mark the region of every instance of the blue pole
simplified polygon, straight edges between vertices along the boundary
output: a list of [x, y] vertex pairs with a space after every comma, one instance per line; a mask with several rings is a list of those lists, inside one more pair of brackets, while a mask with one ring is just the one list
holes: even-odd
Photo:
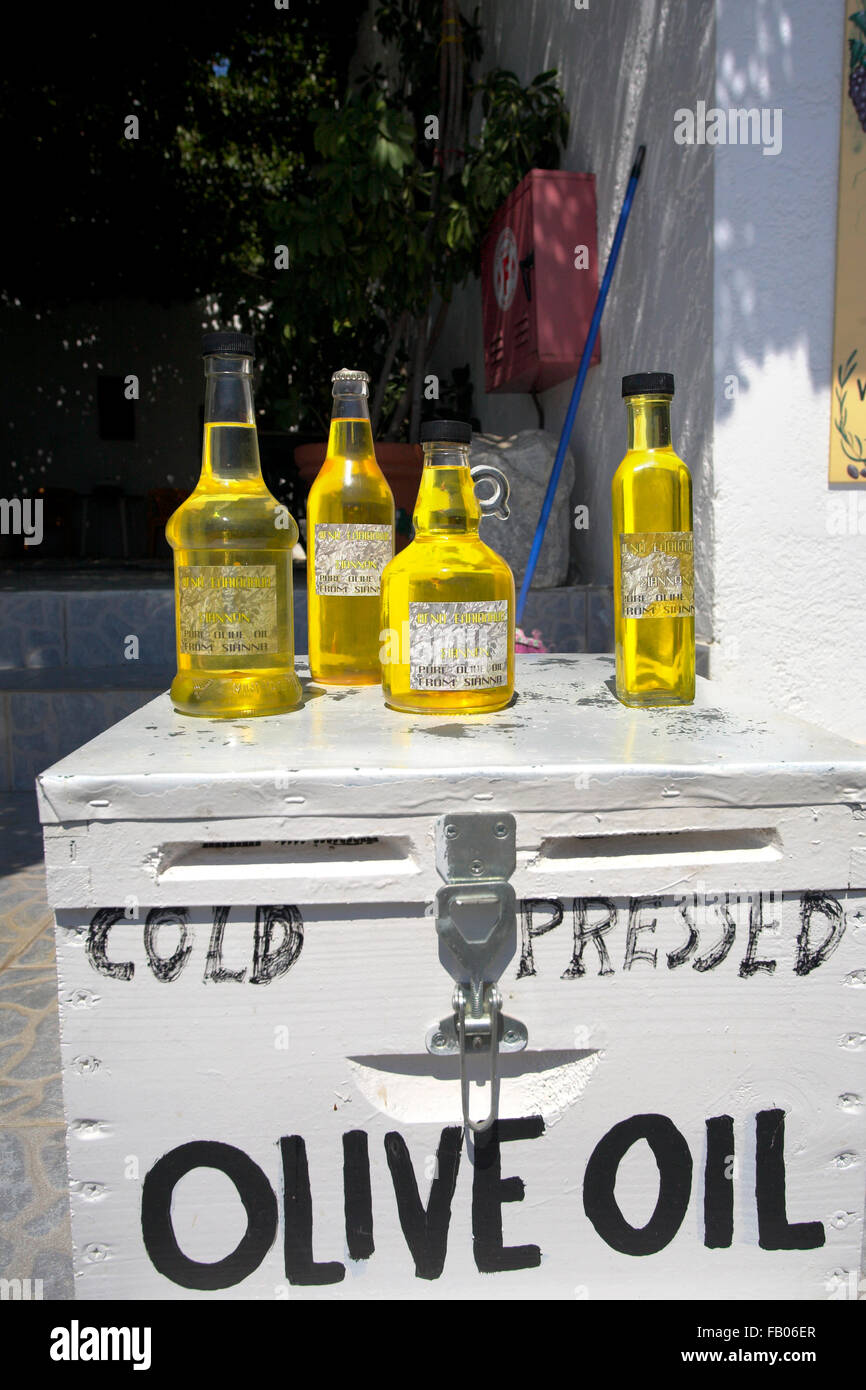
[[645, 155], [646, 146], [640, 145], [633, 165], [603, 279], [599, 291], [568, 409], [564, 422], [518, 600], [516, 617], [518, 625], [522, 622], [523, 614], [542, 545], [586, 377], [598, 334], [603, 313]]

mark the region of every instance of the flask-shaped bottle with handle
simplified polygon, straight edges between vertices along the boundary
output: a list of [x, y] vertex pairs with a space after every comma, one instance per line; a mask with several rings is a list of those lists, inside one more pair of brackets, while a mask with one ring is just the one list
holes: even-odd
[[[424, 450], [424, 466], [414, 513], [415, 539], [387, 566], [382, 579], [382, 643], [383, 685], [386, 701], [391, 708], [423, 714], [471, 714], [496, 711], [509, 703], [514, 692], [514, 580], [508, 563], [480, 539], [478, 529], [482, 513], [507, 517], [508, 482], [499, 470], [485, 465], [470, 469], [471, 426], [461, 421], [435, 421], [422, 424], [420, 437]], [[475, 484], [492, 483], [493, 493], [483, 501], [476, 497]]]
[[206, 387], [202, 472], [195, 490], [170, 518], [165, 533], [174, 553], [178, 671], [170, 689], [173, 705], [180, 713], [216, 718], [237, 718], [286, 712], [301, 703], [301, 690], [294, 666], [292, 560], [298, 529], [294, 519], [267, 489], [261, 473], [252, 393], [253, 337], [241, 333], [217, 332], [203, 335]]

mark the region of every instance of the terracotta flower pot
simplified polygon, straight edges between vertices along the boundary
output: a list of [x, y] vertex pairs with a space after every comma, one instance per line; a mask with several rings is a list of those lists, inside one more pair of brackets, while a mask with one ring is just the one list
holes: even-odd
[[[410, 538], [411, 522], [423, 467], [423, 452], [420, 445], [386, 442], [376, 442], [375, 447], [376, 458], [393, 492], [397, 514], [396, 548], [401, 550]], [[308, 486], [312, 484], [325, 459], [327, 446], [325, 441], [300, 445], [294, 449], [294, 459], [301, 477]]]

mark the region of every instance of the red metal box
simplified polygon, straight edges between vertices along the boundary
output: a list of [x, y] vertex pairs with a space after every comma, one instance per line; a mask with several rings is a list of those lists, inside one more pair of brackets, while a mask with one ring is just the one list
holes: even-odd
[[[495, 214], [483, 243], [481, 260], [486, 391], [491, 392], [542, 391], [576, 374], [593, 311], [598, 284], [595, 175], [569, 171], [531, 170]], [[590, 360], [600, 361], [600, 339]]]

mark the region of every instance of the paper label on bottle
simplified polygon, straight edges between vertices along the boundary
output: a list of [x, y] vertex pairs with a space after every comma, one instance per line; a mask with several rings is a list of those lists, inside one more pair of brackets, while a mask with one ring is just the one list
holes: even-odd
[[182, 653], [191, 655], [240, 657], [279, 652], [277, 588], [277, 567], [272, 565], [239, 565], [222, 566], [179, 566], [177, 572], [179, 607], [179, 646]]
[[621, 592], [622, 614], [623, 618], [666, 617], [694, 617], [694, 575], [693, 534], [689, 532], [663, 533], [621, 533]]
[[409, 644], [410, 688], [414, 690], [472, 690], [493, 688], [506, 685], [508, 676], [508, 602], [504, 599], [495, 601], [439, 602], [410, 602], [409, 607]]
[[381, 572], [393, 556], [393, 539], [392, 528], [389, 524], [357, 523], [314, 523], [314, 538], [315, 592], [319, 596], [379, 596], [381, 589]]

